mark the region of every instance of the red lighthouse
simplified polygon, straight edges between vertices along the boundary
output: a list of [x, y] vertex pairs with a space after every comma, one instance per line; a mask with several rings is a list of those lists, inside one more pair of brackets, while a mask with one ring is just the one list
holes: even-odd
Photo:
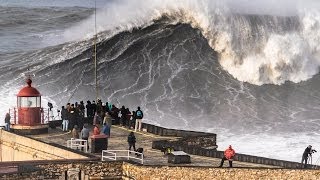
[[39, 91], [35, 88], [31, 86], [32, 82], [32, 81], [29, 77], [26, 81], [28, 85], [21, 89], [17, 95], [17, 101], [18, 119], [12, 127], [13, 131], [20, 134], [36, 134], [47, 133], [48, 131], [48, 125], [43, 123], [43, 110], [41, 107], [41, 95]]

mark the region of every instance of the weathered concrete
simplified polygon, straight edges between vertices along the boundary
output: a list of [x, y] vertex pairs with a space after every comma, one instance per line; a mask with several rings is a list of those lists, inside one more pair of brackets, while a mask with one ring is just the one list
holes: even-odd
[[67, 159], [83, 159], [88, 157], [82, 154], [80, 154], [61, 148], [26, 137], [22, 136], [2, 130], [0, 130], [0, 145], [1, 161], [17, 161], [40, 160], [44, 160]]
[[30, 135], [47, 134], [48, 132], [48, 124], [43, 124], [35, 125], [31, 126], [27, 125], [13, 124], [15, 125], [11, 125], [11, 131], [12, 131], [17, 134], [26, 135]]

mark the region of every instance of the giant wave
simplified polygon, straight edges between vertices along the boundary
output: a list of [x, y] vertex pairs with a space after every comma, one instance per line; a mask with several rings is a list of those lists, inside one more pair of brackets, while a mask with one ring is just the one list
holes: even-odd
[[[223, 148], [232, 143], [239, 152], [276, 158], [299, 161], [301, 151], [310, 143], [318, 138], [320, 101], [318, 89], [320, 78], [318, 73], [319, 65], [318, 55], [319, 35], [319, 15], [317, 9], [311, 9], [287, 12], [283, 14], [273, 14], [272, 11], [260, 12], [251, 7], [244, 12], [232, 6], [216, 1], [160, 1], [123, 1], [114, 1], [106, 7], [97, 12], [98, 42], [97, 46], [99, 94], [101, 99], [119, 105], [125, 105], [131, 108], [142, 107], [146, 114], [147, 122], [167, 127], [213, 132], [218, 134], [218, 145]], [[5, 96], [0, 104], [3, 108], [15, 103], [14, 96], [23, 83], [26, 74], [35, 74], [34, 81], [46, 101], [53, 101], [56, 107], [66, 103], [95, 98], [93, 56], [93, 17], [70, 28], [54, 37], [64, 37], [60, 42], [50, 37], [44, 40], [47, 44], [52, 40], [51, 46], [31, 51], [24, 51], [2, 55], [7, 61], [3, 61], [0, 68], [3, 85], [0, 90]], [[265, 148], [274, 148], [274, 151], [266, 151]], [[295, 152], [289, 155], [284, 149]]]

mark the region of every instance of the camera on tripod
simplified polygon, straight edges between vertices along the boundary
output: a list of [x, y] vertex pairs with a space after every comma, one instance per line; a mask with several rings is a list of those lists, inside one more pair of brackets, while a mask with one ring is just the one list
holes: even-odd
[[52, 103], [48, 102], [48, 106], [50, 110], [51, 111], [53, 107]]

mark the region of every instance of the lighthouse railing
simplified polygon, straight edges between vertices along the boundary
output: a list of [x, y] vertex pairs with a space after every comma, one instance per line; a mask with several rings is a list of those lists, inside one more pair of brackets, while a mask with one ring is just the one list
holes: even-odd
[[10, 123], [13, 124], [17, 124], [18, 123], [17, 114], [17, 110], [14, 106], [14, 108], [9, 108], [9, 113], [11, 118], [10, 119]]
[[[53, 115], [48, 111], [50, 111], [49, 108], [41, 108], [40, 113], [41, 111], [41, 124], [45, 124], [49, 123], [50, 120], [54, 118], [50, 117]], [[9, 108], [9, 113], [11, 118], [10, 121], [11, 124], [19, 124], [18, 115], [18, 110], [15, 106], [14, 108]], [[54, 117], [57, 118], [57, 117], [58, 116]]]

